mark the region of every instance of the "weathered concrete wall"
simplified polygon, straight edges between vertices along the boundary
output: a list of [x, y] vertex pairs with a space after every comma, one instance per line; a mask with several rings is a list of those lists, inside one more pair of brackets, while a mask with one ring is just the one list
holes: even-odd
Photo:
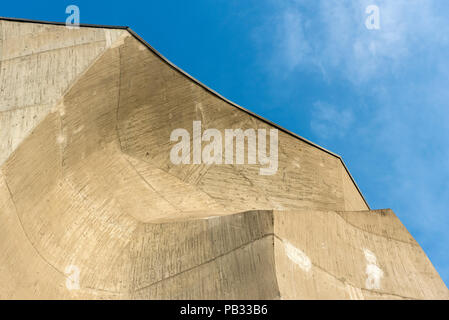
[[365, 210], [369, 208], [366, 208], [366, 204], [357, 189], [354, 183], [351, 179], [347, 171], [341, 166], [341, 174], [342, 184], [344, 199], [344, 210], [350, 211]]
[[0, 165], [4, 162], [14, 150], [43, 119], [62, 98], [64, 94], [85, 70], [118, 38], [127, 31], [121, 30], [107, 30], [92, 28], [69, 29], [63, 26], [58, 26], [0, 21], [1, 42], [0, 104]]
[[423, 251], [403, 226], [391, 210], [344, 212], [302, 210], [304, 211], [275, 212], [274, 219], [276, 269], [281, 296], [286, 299], [437, 299], [449, 298], [449, 292]]
[[[14, 242], [9, 244], [1, 258], [3, 270], [1, 298], [66, 298], [115, 299], [119, 298], [148, 299], [436, 299], [449, 299], [448, 291], [419, 246], [407, 232], [391, 211], [376, 211], [340, 213], [331, 211], [257, 211], [212, 218], [160, 224], [138, 224], [130, 235], [122, 231], [118, 234], [127, 236], [129, 245], [125, 247], [107, 246], [93, 254], [89, 252], [71, 258], [70, 263], [80, 269], [80, 290], [70, 291], [65, 288], [65, 279], [56, 259], [48, 260], [49, 252], [37, 254], [22, 235], [23, 231], [16, 227], [18, 223], [4, 218], [15, 218], [13, 212], [5, 217], [2, 211], [2, 220], [7, 222], [6, 237], [14, 236]], [[105, 251], [114, 251], [112, 255], [121, 256], [118, 260], [104, 261]], [[87, 251], [92, 243], [90, 239], [82, 245]], [[112, 230], [103, 230], [102, 236], [106, 237]], [[358, 221], [367, 221], [363, 227], [357, 226]], [[116, 222], [115, 226], [128, 227]], [[22, 250], [11, 248], [13, 244]], [[10, 202], [9, 211], [14, 211]], [[18, 272], [24, 272], [24, 278]]]
[[[191, 131], [193, 120], [202, 120], [203, 129], [269, 128], [273, 126], [229, 104], [169, 65], [125, 30], [94, 28], [69, 29], [59, 26], [0, 21], [0, 146], [0, 298], [136, 298], [217, 298], [371, 298], [394, 297], [419, 298], [447, 298], [447, 290], [426, 256], [397, 220], [386, 214], [343, 211], [366, 210], [367, 206], [339, 158], [285, 132], [279, 130], [279, 170], [274, 176], [261, 176], [257, 165], [173, 165], [169, 159], [171, 131], [180, 127]], [[384, 274], [380, 289], [372, 290], [364, 286], [366, 263], [365, 248], [372, 252]], [[298, 258], [298, 248], [310, 258], [312, 268], [305, 273], [297, 268], [286, 253], [284, 240], [290, 244], [290, 256]], [[66, 268], [75, 265], [80, 271], [81, 289], [72, 291], [66, 288], [67, 275]], [[272, 213], [272, 209], [293, 211]]]
[[[339, 159], [284, 132], [279, 132], [279, 170], [274, 176], [259, 176], [259, 165], [173, 165], [169, 157], [171, 148], [174, 144], [169, 138], [172, 131], [178, 128], [184, 128], [192, 134], [192, 123], [197, 120], [202, 121], [203, 129], [214, 128], [219, 130], [224, 134], [224, 130], [234, 128], [248, 129], [273, 128], [252, 116], [228, 104], [169, 66], [135, 39], [129, 37], [121, 48], [121, 73], [120, 102], [118, 114], [118, 132], [122, 151], [136, 158], [158, 167], [183, 181], [195, 186], [223, 206], [232, 211], [238, 211], [256, 209], [286, 209], [306, 207], [345, 210], [345, 196], [351, 201], [353, 210], [368, 209], [356, 188], [347, 185], [348, 176]], [[233, 188], [226, 188], [230, 183]]]
[[[114, 30], [85, 28], [71, 30], [64, 27], [2, 21], [3, 47], [12, 47], [3, 53], [3, 62], [12, 64], [2, 69], [2, 87], [1, 112], [2, 157], [7, 158], [29, 134], [52, 111], [60, 114], [48, 116], [61, 124], [56, 140], [63, 153], [61, 161], [65, 167], [85, 158], [100, 145], [116, 142], [124, 153], [130, 155], [127, 159], [146, 183], [157, 185], [155, 193], [166, 193], [164, 197], [157, 196], [159, 204], [152, 207], [164, 218], [182, 212], [219, 209], [224, 212], [234, 212], [257, 209], [283, 209], [307, 207], [344, 210], [348, 199], [352, 199], [351, 210], [366, 209], [366, 205], [344, 169], [339, 159], [283, 132], [279, 136], [279, 171], [274, 176], [261, 176], [257, 165], [175, 166], [169, 161], [169, 152], [173, 144], [169, 139], [171, 131], [177, 128], [191, 129], [194, 120], [202, 120], [204, 128], [216, 128], [223, 131], [229, 128], [270, 128], [270, 126], [221, 100], [169, 66], [134, 38], [118, 30], [114, 36], [119, 40], [106, 40]], [[25, 67], [21, 60], [21, 54], [25, 56]], [[96, 48], [84, 51], [87, 45]], [[28, 40], [33, 32], [38, 36]], [[185, 189], [192, 195], [186, 198]], [[22, 75], [11, 80], [13, 74]], [[225, 188], [230, 183], [234, 188]], [[161, 205], [166, 212], [160, 211]]]

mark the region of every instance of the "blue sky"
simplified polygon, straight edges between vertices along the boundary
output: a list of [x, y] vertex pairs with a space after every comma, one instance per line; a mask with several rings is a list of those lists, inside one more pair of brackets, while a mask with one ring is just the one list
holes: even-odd
[[[276, 0], [119, 1], [28, 1], [2, 2], [0, 16], [56, 21], [64, 22], [66, 18], [65, 7], [73, 3], [80, 7], [82, 23], [128, 25], [170, 60], [199, 80], [231, 100], [343, 156], [348, 166], [372, 208], [392, 208], [425, 251], [447, 284], [449, 280], [449, 82], [449, 2], [445, 0]], [[367, 30], [365, 8], [372, 3], [380, 8], [380, 30]]]

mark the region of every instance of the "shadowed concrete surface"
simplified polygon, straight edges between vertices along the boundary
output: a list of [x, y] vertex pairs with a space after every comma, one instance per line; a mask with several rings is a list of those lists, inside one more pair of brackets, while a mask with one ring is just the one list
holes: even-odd
[[[425, 254], [391, 210], [371, 211], [340, 157], [257, 116], [226, 100], [169, 63], [127, 28], [87, 27], [72, 30], [60, 25], [1, 19], [0, 27], [0, 298], [87, 299], [448, 299], [449, 292]], [[170, 160], [170, 151], [174, 144], [169, 138], [174, 129], [183, 128], [191, 132], [193, 121], [201, 121], [203, 128], [228, 129], [279, 129], [278, 171], [272, 175], [259, 175], [260, 164], [174, 165]], [[79, 269], [79, 288], [68, 287], [70, 266]]]

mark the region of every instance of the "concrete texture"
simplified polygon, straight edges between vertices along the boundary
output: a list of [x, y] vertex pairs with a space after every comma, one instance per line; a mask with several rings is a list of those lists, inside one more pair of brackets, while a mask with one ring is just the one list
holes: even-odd
[[[423, 251], [390, 210], [371, 211], [340, 157], [228, 101], [169, 63], [130, 30], [91, 26], [72, 29], [57, 25], [0, 19], [0, 298], [95, 299], [448, 299], [449, 292]], [[170, 132], [183, 127], [192, 133], [192, 122], [200, 120], [205, 129], [279, 129], [279, 170], [272, 176], [259, 175], [259, 165], [174, 165], [170, 160]], [[79, 270], [79, 288], [72, 290], [67, 285], [73, 265]]]

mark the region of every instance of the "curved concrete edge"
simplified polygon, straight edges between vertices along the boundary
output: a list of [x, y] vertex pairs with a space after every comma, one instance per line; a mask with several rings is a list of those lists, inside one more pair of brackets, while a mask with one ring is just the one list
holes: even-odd
[[[171, 67], [195, 83], [225, 102], [238, 109], [260, 120], [265, 123], [270, 125], [285, 133], [294, 137], [318, 149], [339, 159], [367, 207], [370, 210], [372, 210], [358, 185], [349, 170], [341, 156], [326, 149], [295, 133], [239, 105], [222, 96], [222, 95], [207, 86], [171, 62], [148, 43], [129, 27], [127, 26], [110, 26], [90, 24], [80, 24], [80, 27], [95, 28], [118, 29], [127, 30], [130, 34]], [[35, 20], [15, 18], [0, 17], [0, 20], [9, 21], [29, 23], [43, 24], [65, 26], [65, 23], [59, 22], [54, 22]]]
[[[50, 278], [53, 273], [41, 265], [41, 272], [49, 276], [37, 287], [21, 286], [18, 298], [30, 296], [30, 290], [47, 290], [49, 298], [80, 299], [209, 299], [215, 300], [246, 299], [338, 299], [364, 300], [379, 299], [449, 299], [449, 292], [423, 251], [410, 235], [391, 210], [352, 212], [321, 211], [304, 209], [289, 211], [264, 210], [260, 211], [249, 211], [221, 217], [155, 224], [139, 224], [126, 251], [125, 263], [129, 266], [116, 276], [124, 281], [120, 290], [114, 291], [102, 282], [92, 285], [88, 266], [72, 261], [79, 267], [81, 286], [78, 291], [65, 290], [66, 277]], [[14, 288], [11, 278], [0, 278], [0, 284]], [[19, 249], [9, 254], [21, 254]], [[358, 225], [363, 219], [366, 223]]]

